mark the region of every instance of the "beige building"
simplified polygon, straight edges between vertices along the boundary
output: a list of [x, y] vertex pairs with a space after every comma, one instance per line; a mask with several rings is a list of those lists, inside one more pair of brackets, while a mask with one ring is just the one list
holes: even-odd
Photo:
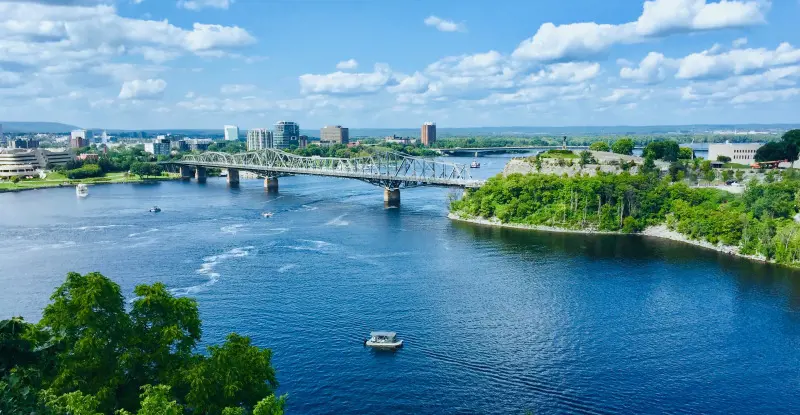
[[274, 147], [273, 142], [273, 137], [272, 132], [266, 129], [262, 128], [252, 129], [247, 132], [247, 151], [253, 151], [262, 150]]
[[334, 126], [326, 126], [321, 129], [320, 138], [320, 146], [328, 146], [336, 144], [345, 144], [345, 145], [349, 143], [349, 128], [344, 128], [339, 125]]
[[427, 146], [433, 146], [436, 141], [436, 124], [432, 122], [427, 122], [423, 124], [421, 131], [421, 139], [422, 145]]
[[16, 150], [0, 150], [0, 178], [5, 178], [17, 176], [31, 176], [37, 174], [39, 170], [43, 170], [49, 166], [54, 166], [66, 164], [66, 162], [74, 158], [72, 154], [68, 151], [54, 151], [39, 149], [20, 149]]
[[756, 143], [727, 143], [715, 144], [710, 144], [708, 150], [708, 160], [713, 161], [717, 161], [719, 156], [729, 157], [732, 163], [735, 163], [749, 165], [755, 163], [755, 152], [764, 144]]

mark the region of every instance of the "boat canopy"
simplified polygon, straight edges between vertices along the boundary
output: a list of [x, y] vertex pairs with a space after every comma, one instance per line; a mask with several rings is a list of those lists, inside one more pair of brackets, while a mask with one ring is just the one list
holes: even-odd
[[371, 337], [383, 337], [392, 338], [396, 337], [396, 333], [395, 332], [381, 331], [375, 331], [377, 332], [372, 332], [370, 333]]

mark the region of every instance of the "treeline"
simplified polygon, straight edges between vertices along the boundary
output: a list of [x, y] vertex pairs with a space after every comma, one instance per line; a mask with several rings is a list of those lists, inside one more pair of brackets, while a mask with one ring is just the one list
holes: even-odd
[[108, 173], [119, 172], [130, 172], [141, 177], [148, 176], [160, 176], [164, 170], [153, 161], [159, 160], [143, 150], [142, 145], [128, 147], [122, 146], [110, 149], [103, 153], [96, 153], [96, 148], [87, 147], [79, 150], [77, 154], [97, 154], [97, 159], [77, 159], [68, 161], [65, 165], [54, 168], [54, 170], [65, 175], [69, 179], [73, 180], [104, 176]]
[[285, 397], [275, 397], [274, 391], [278, 384], [271, 363], [271, 351], [251, 345], [250, 338], [230, 333], [223, 344], [209, 347], [207, 353], [197, 353], [195, 349], [201, 335], [201, 323], [195, 299], [173, 297], [162, 283], [136, 286], [134, 300], [128, 310], [118, 285], [99, 273], [83, 274], [69, 273], [64, 284], [56, 289], [38, 324], [31, 324], [18, 317], [0, 322], [0, 414], [75, 415], [157, 415], [167, 414], [282, 415]]
[[496, 218], [505, 223], [552, 226], [573, 229], [589, 229], [630, 233], [639, 232], [649, 226], [663, 224], [694, 239], [740, 247], [741, 253], [762, 255], [781, 263], [792, 264], [800, 261], [800, 225], [794, 219], [800, 205], [800, 176], [794, 170], [788, 170], [779, 178], [774, 177], [763, 183], [752, 181], [741, 196], [710, 188], [692, 188], [681, 182], [673, 183], [674, 177], [668, 175], [661, 179], [655, 172], [632, 175], [628, 173], [570, 177], [538, 174], [499, 176], [492, 178], [481, 188], [467, 193], [464, 198], [452, 202], [451, 209], [454, 213], [470, 217]]

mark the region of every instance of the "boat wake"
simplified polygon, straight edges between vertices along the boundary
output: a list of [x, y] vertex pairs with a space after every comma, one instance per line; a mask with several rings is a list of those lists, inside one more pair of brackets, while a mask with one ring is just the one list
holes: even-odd
[[299, 251], [329, 252], [333, 244], [324, 241], [314, 240], [306, 240], [302, 239], [298, 241], [302, 244], [298, 245], [283, 246], [286, 248]]
[[296, 265], [298, 264], [288, 264], [279, 268], [278, 271], [280, 273], [284, 273], [298, 266]]
[[138, 237], [138, 236], [150, 233], [159, 231], [159, 229], [157, 228], [153, 228], [146, 230], [146, 231], [134, 233], [129, 234], [128, 237], [131, 238]]
[[325, 225], [330, 226], [346, 226], [350, 225], [350, 222], [342, 219], [348, 214], [343, 214], [327, 222]]
[[94, 230], [100, 230], [118, 227], [129, 227], [133, 225], [88, 225], [90, 226], [85, 226], [74, 228], [71, 229], [76, 230], [87, 231]]
[[244, 228], [245, 224], [236, 224], [232, 225], [226, 226], [220, 228], [220, 229], [222, 233], [234, 235]]
[[180, 288], [174, 288], [169, 291], [176, 296], [183, 296], [198, 293], [217, 283], [221, 274], [216, 271], [216, 267], [221, 263], [231, 259], [241, 258], [246, 257], [255, 252], [255, 247], [250, 246], [235, 248], [221, 254], [209, 256], [204, 258], [200, 268], [196, 270], [196, 273], [207, 278], [207, 281], [196, 285]]

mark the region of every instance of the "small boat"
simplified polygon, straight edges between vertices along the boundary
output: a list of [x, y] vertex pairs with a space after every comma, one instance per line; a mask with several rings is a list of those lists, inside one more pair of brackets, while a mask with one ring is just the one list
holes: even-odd
[[273, 214], [272, 212], [263, 212], [262, 215], [262, 217], [266, 218], [270, 218], [274, 215]]
[[470, 168], [480, 168], [480, 163], [476, 161], [474, 161], [470, 163]]
[[88, 196], [88, 186], [85, 184], [80, 183], [76, 187], [76, 192], [77, 196], [81, 197], [85, 197]]
[[155, 206], [151, 208], [150, 207], [149, 212], [154, 213], [156, 213], [161, 212], [161, 208], [157, 207], [159, 206]]
[[395, 332], [376, 331], [370, 333], [370, 339], [365, 340], [364, 344], [370, 347], [379, 348], [394, 349], [399, 348], [403, 346], [403, 340], [397, 340]]

